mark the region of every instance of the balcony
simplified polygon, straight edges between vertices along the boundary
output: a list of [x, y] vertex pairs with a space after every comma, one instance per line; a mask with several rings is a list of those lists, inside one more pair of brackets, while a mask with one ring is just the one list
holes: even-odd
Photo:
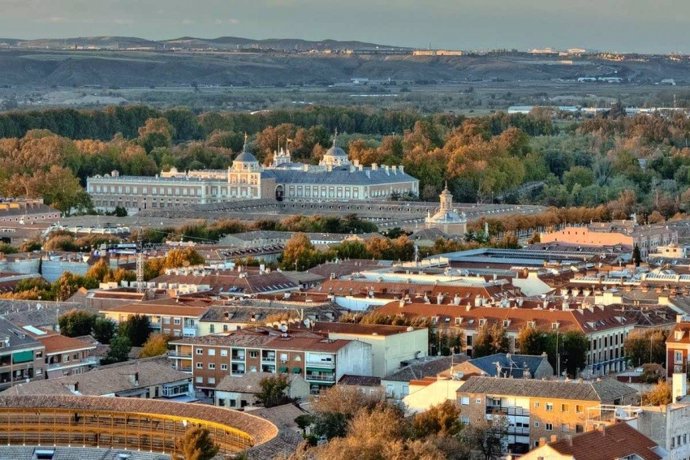
[[305, 376], [305, 380], [310, 381], [326, 382], [331, 383], [335, 383], [335, 374], [306, 374]]
[[245, 354], [243, 353], [232, 353], [231, 358], [232, 361], [245, 361]]
[[184, 327], [182, 332], [184, 337], [195, 337], [197, 334], [197, 328], [195, 327]]
[[88, 357], [80, 360], [69, 361], [52, 363], [46, 365], [46, 370], [53, 370], [63, 368], [67, 368], [85, 366], [94, 366], [99, 364], [99, 358], [95, 357]]
[[307, 360], [306, 362], [306, 366], [310, 367], [314, 367], [328, 369], [334, 369], [335, 367], [335, 362], [333, 361], [325, 361], [327, 362], [319, 361], [313, 361]]
[[181, 359], [191, 359], [192, 355], [191, 351], [189, 352], [168, 351], [168, 357], [172, 358]]
[[274, 363], [275, 363], [276, 359], [275, 353], [269, 353], [267, 354], [262, 354], [261, 360], [263, 361], [261, 362]]
[[490, 405], [486, 405], [486, 414], [493, 414], [511, 416], [521, 416], [530, 417], [530, 411], [521, 407], [510, 406]]

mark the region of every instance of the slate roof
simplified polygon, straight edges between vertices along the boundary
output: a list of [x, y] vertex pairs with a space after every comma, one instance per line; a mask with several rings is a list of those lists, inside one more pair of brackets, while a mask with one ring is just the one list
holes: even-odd
[[3, 343], [0, 349], [3, 353], [10, 350], [16, 350], [36, 348], [43, 348], [43, 345], [26, 332], [3, 318], [0, 318], [0, 339]]
[[563, 455], [569, 455], [575, 460], [606, 460], [624, 458], [635, 456], [645, 460], [658, 460], [663, 458], [652, 450], [658, 447], [657, 443], [624, 422], [605, 427], [601, 430], [595, 430], [575, 436], [570, 441], [564, 440], [548, 444], [549, 447]]
[[529, 370], [532, 376], [534, 376], [538, 367], [548, 358], [546, 356], [538, 355], [507, 354], [503, 353], [498, 353], [478, 358], [470, 359], [469, 363], [480, 369], [488, 376], [495, 377], [497, 373], [497, 362], [500, 366], [502, 375], [508, 372], [514, 378], [522, 378], [525, 369]]
[[345, 169], [336, 168], [331, 171], [315, 170], [304, 171], [275, 169], [262, 171], [262, 177], [272, 177], [276, 179], [276, 183], [299, 184], [351, 185], [369, 185], [395, 183], [405, 183], [418, 180], [404, 172], [397, 171], [397, 175], [391, 171], [387, 174], [385, 168], [380, 167], [375, 170], [371, 169], [365, 169], [361, 171], [357, 169], [351, 172], [349, 168]]
[[[166, 356], [115, 364], [101, 367], [85, 373], [43, 380], [36, 380], [14, 386], [2, 392], [2, 396], [13, 395], [52, 395], [59, 394], [72, 395], [71, 387], [77, 382], [80, 395], [93, 396], [99, 396], [154, 386], [162, 384], [183, 381], [191, 379], [191, 375], [172, 368]], [[138, 384], [132, 383], [132, 376], [138, 372]]]
[[435, 376], [442, 372], [450, 369], [451, 365], [459, 364], [469, 359], [464, 354], [460, 355], [437, 357], [428, 357], [418, 360], [414, 360], [409, 364], [394, 372], [382, 378], [381, 381], [397, 381], [408, 382], [412, 380], [418, 380], [428, 376]]
[[614, 400], [637, 394], [636, 390], [614, 379], [604, 379], [593, 381], [578, 381], [518, 379], [487, 377], [470, 377], [467, 381], [457, 392], [462, 393], [504, 395], [526, 397], [548, 398], [590, 401], [599, 401], [603, 403], [613, 403]]
[[338, 383], [338, 384], [343, 385], [366, 386], [369, 387], [377, 387], [381, 385], [381, 378], [379, 377], [370, 376], [348, 375], [347, 374], [342, 376]]

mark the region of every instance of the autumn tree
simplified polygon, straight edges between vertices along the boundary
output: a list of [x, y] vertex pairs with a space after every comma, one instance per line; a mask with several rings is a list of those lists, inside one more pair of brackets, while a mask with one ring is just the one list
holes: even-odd
[[142, 349], [139, 354], [139, 358], [145, 358], [163, 355], [167, 353], [168, 349], [168, 344], [170, 337], [164, 334], [158, 333], [154, 333], [149, 335], [149, 336], [145, 343], [143, 344]]
[[493, 417], [491, 420], [482, 420], [468, 425], [463, 428], [461, 435], [461, 439], [474, 450], [480, 453], [485, 460], [492, 460], [501, 458], [503, 454], [505, 439], [508, 429], [508, 421], [504, 416]]
[[144, 126], [140, 127], [138, 132], [139, 136], [138, 140], [147, 153], [152, 151], [156, 147], [170, 147], [172, 144], [172, 139], [174, 134], [174, 130], [171, 124], [164, 118], [151, 118], [145, 121]]
[[644, 405], [658, 406], [672, 403], [672, 389], [670, 384], [660, 379], [655, 386], [647, 392], [642, 394], [641, 403]]
[[109, 265], [105, 258], [100, 258], [97, 262], [90, 266], [85, 275], [87, 277], [91, 278], [100, 282], [102, 282], [111, 274], [111, 270]]
[[219, 447], [214, 441], [208, 429], [200, 427], [191, 426], [176, 443], [176, 448], [182, 455], [185, 460], [210, 460], [214, 458], [219, 451]]
[[425, 411], [415, 415], [412, 421], [412, 428], [416, 437], [422, 438], [434, 434], [442, 436], [454, 436], [458, 434], [462, 427], [460, 420], [460, 409], [454, 401], [448, 400], [433, 406]]
[[280, 265], [282, 269], [289, 270], [304, 270], [310, 268], [324, 261], [324, 255], [318, 251], [313, 245], [305, 233], [296, 233], [286, 242], [280, 261]]

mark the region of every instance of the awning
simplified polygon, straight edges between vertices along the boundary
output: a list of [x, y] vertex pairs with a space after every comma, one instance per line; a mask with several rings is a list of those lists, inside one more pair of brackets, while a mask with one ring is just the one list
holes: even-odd
[[326, 369], [310, 367], [307, 367], [307, 372], [317, 373], [324, 374], [333, 374], [335, 370], [331, 369]]
[[282, 373], [287, 373], [288, 371], [288, 367], [283, 366], [279, 368], [279, 372]]
[[299, 367], [293, 367], [292, 369], [292, 373], [295, 374], [300, 374], [302, 371], [303, 370]]

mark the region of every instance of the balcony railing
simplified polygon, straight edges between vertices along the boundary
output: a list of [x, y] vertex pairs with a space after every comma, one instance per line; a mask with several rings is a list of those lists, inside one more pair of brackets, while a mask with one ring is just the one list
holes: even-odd
[[305, 375], [305, 380], [313, 381], [334, 382], [335, 382], [335, 376], [334, 374], [326, 375], [320, 375], [309, 374]]
[[319, 368], [330, 369], [334, 368], [336, 363], [332, 362], [311, 361], [306, 361], [306, 366]]
[[525, 416], [529, 417], [530, 413], [528, 409], [525, 409], [521, 407], [510, 406], [490, 405], [486, 405], [486, 414], [496, 414], [516, 416]]
[[99, 359], [96, 357], [88, 357], [80, 360], [68, 361], [53, 363], [51, 363], [46, 366], [48, 370], [52, 370], [60, 368], [72, 367], [87, 366], [96, 365], [99, 363]]
[[168, 357], [175, 358], [184, 358], [191, 359], [192, 357], [192, 353], [190, 352], [185, 352], [169, 351], [168, 353]]
[[245, 359], [245, 355], [243, 354], [234, 354], [230, 357], [234, 361], [244, 361]]
[[262, 356], [262, 361], [265, 362], [269, 362], [273, 363], [277, 360], [276, 359], [275, 355], [268, 355], [266, 356]]

